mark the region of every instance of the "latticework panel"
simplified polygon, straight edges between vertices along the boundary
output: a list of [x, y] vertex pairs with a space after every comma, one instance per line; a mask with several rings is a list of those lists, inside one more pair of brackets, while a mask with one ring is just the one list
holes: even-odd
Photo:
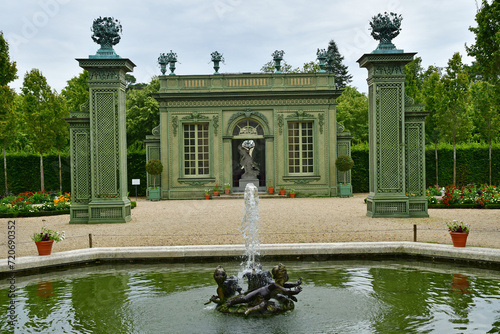
[[71, 214], [72, 216], [72, 218], [88, 218], [88, 210], [78, 210], [74, 209], [76, 210], [72, 210]]
[[108, 219], [119, 218], [123, 218], [122, 213], [123, 212], [121, 207], [107, 207], [103, 208], [91, 208], [91, 218], [94, 219]]
[[423, 196], [425, 188], [423, 176], [424, 175], [423, 164], [424, 154], [422, 142], [423, 142], [422, 124], [417, 124], [414, 123], [410, 124], [406, 124], [405, 128], [406, 152], [406, 192], [412, 196]]
[[[147, 144], [146, 158], [146, 162], [152, 159], [157, 159], [161, 160], [160, 151], [160, 147], [158, 146], [150, 146]], [[153, 176], [149, 174], [147, 174], [147, 186], [153, 186]], [[156, 177], [156, 181], [155, 185], [157, 186], [161, 186], [161, 177]]]
[[384, 215], [385, 214], [407, 214], [407, 203], [405, 202], [391, 202], [387, 203], [375, 203], [375, 213]]
[[94, 182], [95, 196], [99, 197], [113, 195], [118, 195], [119, 175], [118, 152], [119, 152], [118, 137], [119, 133], [118, 126], [118, 112], [116, 91], [100, 91], [94, 92], [92, 114], [93, 120], [94, 154]]
[[373, 137], [373, 135], [377, 130], [375, 129], [376, 123], [374, 119], [375, 115], [373, 111], [374, 89], [373, 85], [370, 85], [369, 88], [369, 170], [369, 192], [375, 192], [376, 171], [375, 173], [376, 166], [374, 164], [375, 159], [374, 157], [376, 150], [376, 141]]
[[386, 84], [379, 88], [378, 92], [376, 108], [377, 122], [376, 128], [377, 134], [376, 140], [378, 144], [377, 157], [377, 170], [378, 192], [402, 192], [403, 178], [402, 168], [404, 164], [402, 153], [401, 142], [402, 111], [400, 98], [401, 98], [401, 84]]
[[[337, 145], [337, 156], [344, 155], [352, 156], [351, 155], [351, 151], [350, 142], [338, 142]], [[344, 173], [345, 175], [345, 179], [347, 183], [351, 183], [351, 172], [350, 170], [346, 172], [337, 171], [337, 181], [340, 182], [344, 182]]]
[[90, 167], [89, 163], [90, 157], [90, 135], [88, 129], [72, 130], [73, 152], [72, 150], [73, 168], [73, 201], [76, 203], [89, 203], [91, 189], [90, 174]]
[[410, 213], [425, 213], [427, 212], [425, 203], [410, 203], [409, 206]]

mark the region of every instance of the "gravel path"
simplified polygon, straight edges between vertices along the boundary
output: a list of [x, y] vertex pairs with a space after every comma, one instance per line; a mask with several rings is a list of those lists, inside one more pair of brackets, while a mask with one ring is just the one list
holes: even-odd
[[[386, 218], [371, 218], [366, 216], [366, 206], [363, 201], [367, 194], [356, 194], [350, 198], [286, 198], [272, 199], [262, 198], [259, 203], [259, 236], [261, 244], [274, 243], [299, 243], [379, 241], [413, 241], [413, 225], [418, 224], [417, 241], [434, 243], [451, 244], [451, 240], [444, 222], [456, 219], [473, 225], [466, 245], [493, 248], [500, 248], [500, 210], [462, 209], [429, 209], [429, 218], [404, 219]], [[16, 233], [16, 256], [37, 255], [36, 245], [30, 239], [31, 234], [40, 230], [42, 226], [59, 231], [66, 231], [66, 240], [54, 244], [53, 252], [58, 252], [89, 247], [89, 234], [92, 234], [93, 247], [126, 246], [212, 245], [225, 244], [244, 244], [243, 238], [239, 230], [244, 210], [244, 199], [206, 200], [183, 200], [152, 202], [139, 198], [137, 207], [132, 210], [132, 221], [125, 224], [69, 224], [69, 215], [15, 219]], [[10, 219], [0, 219], [2, 226], [0, 234], [1, 258], [7, 258], [7, 224]]]

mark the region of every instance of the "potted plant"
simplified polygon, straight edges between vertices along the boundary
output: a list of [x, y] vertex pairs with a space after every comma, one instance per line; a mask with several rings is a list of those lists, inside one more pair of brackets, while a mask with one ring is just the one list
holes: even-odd
[[352, 196], [351, 187], [351, 186], [347, 181], [347, 172], [353, 167], [354, 163], [351, 157], [347, 155], [339, 155], [335, 162], [336, 167], [338, 171], [343, 172], [344, 176], [344, 184], [339, 183], [339, 196], [341, 197], [345, 196], [348, 197]]
[[219, 196], [220, 190], [218, 184], [216, 184], [213, 189], [213, 195], [215, 196]]
[[273, 194], [274, 192], [274, 188], [273, 184], [271, 180], [269, 180], [268, 183], [268, 192], [269, 194]]
[[156, 176], [161, 174], [163, 170], [163, 166], [160, 160], [158, 159], [151, 159], [147, 162], [146, 167], [146, 169], [147, 173], [153, 176], [153, 187], [148, 187], [149, 200], [160, 200], [160, 187], [156, 187]]
[[224, 186], [224, 190], [225, 194], [229, 194], [230, 192], [230, 185], [229, 183], [225, 183]]
[[454, 221], [448, 222], [446, 223], [451, 236], [454, 247], [465, 247], [468, 235], [470, 231], [470, 225], [464, 224], [463, 222], [459, 222], [456, 220], [452, 220]]
[[290, 198], [294, 198], [295, 196], [295, 190], [292, 188], [289, 193], [290, 197]]
[[54, 241], [58, 242], [64, 240], [65, 236], [65, 232], [59, 232], [42, 227], [41, 233], [35, 233], [30, 237], [35, 243], [37, 247], [40, 256], [45, 255], [50, 255]]
[[205, 192], [205, 196], [204, 194], [206, 200], [210, 199], [210, 189], [206, 189]]
[[285, 194], [285, 187], [283, 186], [278, 186], [280, 187], [279, 190], [279, 194], [282, 196], [286, 195]]

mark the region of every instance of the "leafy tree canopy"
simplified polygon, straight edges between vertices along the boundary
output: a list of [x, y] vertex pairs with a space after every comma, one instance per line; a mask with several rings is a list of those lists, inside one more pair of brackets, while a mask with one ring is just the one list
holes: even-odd
[[468, 27], [475, 35], [475, 44], [466, 47], [469, 56], [475, 57], [476, 60], [473, 66], [486, 80], [492, 80], [497, 83], [500, 79], [500, 1], [494, 0], [489, 3], [487, 0], [483, 0], [481, 6], [476, 15], [477, 27]]
[[77, 111], [81, 110], [81, 105], [87, 102], [89, 98], [89, 91], [88, 80], [89, 76], [88, 72], [85, 70], [78, 75], [67, 81], [67, 86], [61, 91], [61, 95], [64, 96], [67, 102], [69, 110], [73, 111]]

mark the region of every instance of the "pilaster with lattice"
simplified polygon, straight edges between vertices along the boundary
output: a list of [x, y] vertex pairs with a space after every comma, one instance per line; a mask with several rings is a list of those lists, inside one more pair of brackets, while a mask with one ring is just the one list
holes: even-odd
[[80, 66], [89, 72], [89, 126], [86, 132], [74, 132], [73, 136], [72, 157], [76, 163], [72, 171], [73, 186], [77, 193], [76, 199], [82, 203], [87, 202], [86, 206], [80, 206], [72, 212], [71, 216], [80, 223], [108, 223], [125, 222], [131, 220], [130, 201], [127, 197], [126, 144], [125, 73], [132, 70], [135, 65], [130, 60], [120, 58], [116, 59], [78, 59]]

